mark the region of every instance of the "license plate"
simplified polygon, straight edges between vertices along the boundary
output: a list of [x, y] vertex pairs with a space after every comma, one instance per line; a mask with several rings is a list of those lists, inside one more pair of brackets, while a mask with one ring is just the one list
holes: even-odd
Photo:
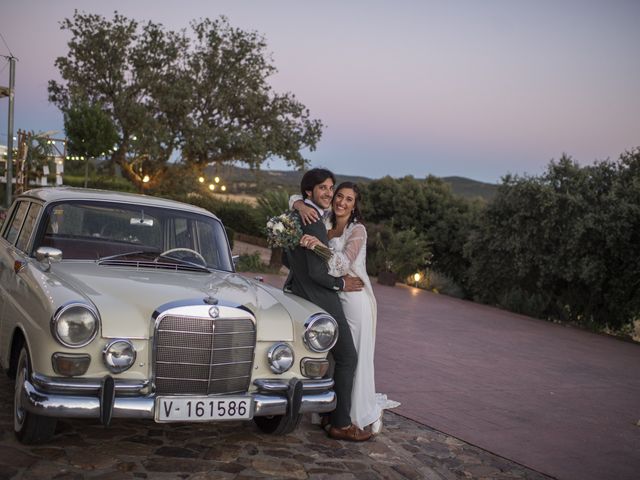
[[222, 397], [192, 396], [173, 396], [167, 397], [161, 396], [156, 398], [155, 407], [155, 422], [203, 421], [251, 419], [253, 415], [253, 406], [252, 397], [248, 396]]

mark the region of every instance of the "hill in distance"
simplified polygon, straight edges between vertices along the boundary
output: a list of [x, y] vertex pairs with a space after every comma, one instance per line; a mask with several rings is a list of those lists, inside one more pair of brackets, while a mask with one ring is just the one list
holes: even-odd
[[[300, 181], [303, 173], [299, 171], [266, 170], [253, 170], [230, 165], [225, 165], [216, 170], [215, 166], [207, 167], [206, 175], [218, 175], [224, 178], [225, 183], [230, 186], [230, 191], [237, 193], [258, 194], [265, 190], [276, 188], [283, 188], [290, 192], [298, 192]], [[449, 176], [440, 178], [450, 185], [454, 194], [470, 199], [475, 198], [490, 200], [494, 197], [497, 191], [498, 185], [482, 182], [459, 176]], [[362, 184], [368, 183], [375, 180], [369, 177], [344, 175], [337, 173], [336, 178], [337, 182], [349, 181]]]
[[498, 186], [497, 184], [482, 182], [464, 177], [454, 176], [449, 176], [447, 177], [440, 177], [443, 181], [451, 185], [452, 190], [454, 194], [470, 199], [475, 198], [481, 198], [488, 201], [494, 198], [497, 192]]

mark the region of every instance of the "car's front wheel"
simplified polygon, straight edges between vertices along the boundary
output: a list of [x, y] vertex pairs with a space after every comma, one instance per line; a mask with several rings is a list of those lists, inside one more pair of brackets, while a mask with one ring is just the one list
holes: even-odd
[[22, 346], [17, 365], [15, 381], [14, 400], [13, 416], [14, 420], [14, 431], [19, 441], [24, 444], [32, 444], [43, 443], [49, 440], [53, 436], [56, 425], [56, 419], [31, 413], [23, 405], [23, 387], [25, 380], [29, 379], [30, 373], [30, 367], [29, 354], [26, 346]]
[[284, 435], [293, 432], [297, 427], [300, 422], [302, 415], [300, 414], [290, 417], [286, 415], [268, 416], [254, 417], [254, 421], [261, 431], [268, 434], [279, 435]]

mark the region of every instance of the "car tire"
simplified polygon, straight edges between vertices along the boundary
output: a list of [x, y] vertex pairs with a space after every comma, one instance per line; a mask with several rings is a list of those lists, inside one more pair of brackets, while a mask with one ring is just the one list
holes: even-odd
[[260, 430], [264, 433], [275, 435], [283, 435], [288, 434], [294, 431], [301, 421], [302, 415], [299, 414], [291, 418], [285, 415], [269, 416], [254, 417], [254, 421]]
[[28, 350], [24, 345], [19, 354], [16, 372], [13, 408], [14, 430], [16, 436], [21, 443], [29, 445], [47, 442], [53, 436], [57, 422], [55, 418], [34, 414], [26, 410], [23, 405], [23, 387], [24, 381], [30, 378], [31, 370]]

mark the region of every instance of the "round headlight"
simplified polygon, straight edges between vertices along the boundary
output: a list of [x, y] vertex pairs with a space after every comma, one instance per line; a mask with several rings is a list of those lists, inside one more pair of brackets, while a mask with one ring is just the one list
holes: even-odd
[[290, 369], [294, 362], [294, 354], [292, 349], [287, 343], [277, 343], [272, 346], [267, 353], [270, 368], [274, 372], [280, 374], [285, 372]]
[[131, 367], [135, 361], [136, 357], [136, 351], [132, 344], [127, 340], [115, 340], [107, 345], [103, 352], [104, 362], [107, 367], [111, 372], [118, 373], [125, 371]]
[[92, 307], [86, 304], [80, 303], [71, 303], [62, 307], [57, 311], [52, 320], [52, 332], [54, 336], [62, 345], [72, 348], [77, 348], [85, 346], [93, 340], [97, 334], [99, 323], [97, 311]]
[[303, 338], [304, 342], [309, 349], [314, 352], [325, 352], [331, 349], [336, 343], [338, 336], [338, 328], [337, 323], [332, 317], [327, 314], [316, 314], [309, 318], [305, 325], [306, 329]]

